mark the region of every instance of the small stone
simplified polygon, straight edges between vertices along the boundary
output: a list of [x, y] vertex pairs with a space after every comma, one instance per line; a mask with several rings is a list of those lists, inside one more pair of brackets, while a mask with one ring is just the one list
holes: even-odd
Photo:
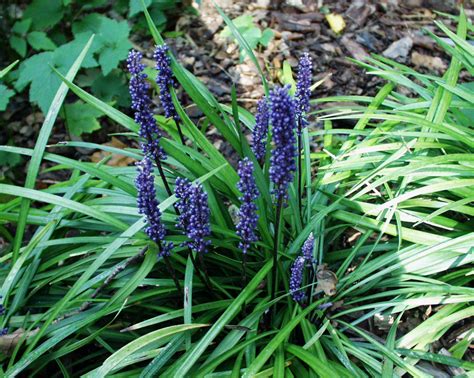
[[405, 61], [413, 45], [413, 41], [411, 37], [405, 36], [407, 37], [402, 38], [399, 40], [394, 42], [382, 53], [385, 57], [396, 60]]
[[343, 45], [349, 52], [352, 57], [358, 60], [364, 60], [369, 57], [369, 55], [362, 46], [353, 40], [351, 39], [346, 35], [340, 40]]

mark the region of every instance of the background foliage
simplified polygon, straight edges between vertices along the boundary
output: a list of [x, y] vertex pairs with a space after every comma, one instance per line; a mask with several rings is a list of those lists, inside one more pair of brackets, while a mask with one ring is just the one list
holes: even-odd
[[[78, 79], [82, 87], [90, 88], [91, 92], [110, 104], [125, 107], [130, 105], [125, 73], [117, 67], [124, 61], [131, 46], [130, 36], [146, 32], [140, 0], [122, 0], [111, 2], [104, 0], [83, 1], [69, 0], [33, 0], [23, 11], [16, 7], [5, 4], [0, 11], [5, 23], [4, 27], [10, 50], [5, 52], [10, 61], [21, 58], [21, 64], [5, 79], [9, 86], [1, 85], [0, 90], [0, 110], [5, 110], [9, 99], [14, 93], [28, 90], [30, 102], [39, 106], [43, 114], [47, 112], [61, 81], [55, 73], [54, 69], [65, 74], [91, 35], [97, 35], [82, 64], [85, 69]], [[96, 119], [102, 114], [83, 102], [64, 105], [61, 117], [65, 119], [69, 132], [77, 136], [97, 130], [99, 125]], [[153, 19], [159, 30], [166, 28], [167, 17], [190, 8], [178, 0], [149, 0], [145, 2]]]

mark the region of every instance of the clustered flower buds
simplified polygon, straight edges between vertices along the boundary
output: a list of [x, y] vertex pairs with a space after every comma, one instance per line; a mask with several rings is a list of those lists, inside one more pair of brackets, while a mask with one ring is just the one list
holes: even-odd
[[159, 97], [164, 111], [165, 117], [172, 118], [176, 121], [180, 120], [173, 103], [170, 89], [176, 86], [176, 83], [173, 77], [172, 71], [170, 66], [171, 60], [167, 53], [170, 48], [166, 45], [160, 45], [162, 46], [157, 46], [153, 55], [156, 63], [157, 74], [156, 81], [159, 87], [160, 91]]
[[255, 119], [256, 122], [253, 131], [252, 146], [252, 150], [260, 164], [262, 163], [265, 157], [266, 151], [267, 138], [269, 122], [269, 109], [266, 97], [261, 98], [257, 105], [257, 111]]
[[211, 234], [210, 225], [210, 210], [208, 204], [208, 194], [204, 192], [201, 184], [191, 184], [188, 179], [180, 178], [176, 178], [175, 194], [178, 199], [177, 206], [180, 213], [177, 225], [187, 236], [189, 240], [185, 243], [190, 249], [199, 253], [206, 253], [210, 241], [206, 239]]
[[289, 290], [292, 297], [296, 302], [301, 302], [304, 300], [305, 296], [304, 292], [301, 287], [303, 281], [304, 269], [308, 262], [310, 265], [313, 261], [313, 257], [312, 254], [314, 246], [314, 237], [312, 232], [310, 234], [306, 241], [305, 241], [301, 250], [301, 253], [296, 259], [292, 266], [291, 271]]
[[[3, 336], [8, 334], [8, 328], [0, 328], [0, 336]], [[4, 308], [3, 304], [0, 304], [0, 316], [5, 314], [5, 306]], [[3, 296], [0, 296], [0, 300], [2, 297]]]
[[302, 128], [303, 128], [307, 125], [306, 114], [309, 110], [310, 106], [310, 97], [311, 91], [310, 91], [312, 72], [312, 61], [308, 53], [304, 53], [299, 62], [297, 79], [295, 99], [296, 105], [296, 113], [298, 128], [298, 133], [301, 133]]
[[146, 216], [147, 225], [145, 232], [149, 238], [160, 246], [160, 256], [169, 256], [170, 252], [173, 247], [173, 244], [165, 241], [164, 239], [166, 231], [161, 221], [161, 213], [156, 195], [156, 191], [154, 185], [153, 171], [152, 164], [148, 156], [145, 156], [141, 162], [137, 163], [138, 171], [139, 172], [136, 178], [135, 184], [138, 190], [138, 196], [137, 200], [139, 213]]
[[302, 249], [302, 254], [304, 257], [306, 261], [311, 262], [313, 259], [314, 238], [312, 231], [309, 236], [305, 242], [304, 243]]
[[301, 287], [302, 283], [305, 264], [305, 258], [300, 255], [296, 259], [292, 266], [290, 279], [289, 286], [290, 293], [292, 297], [296, 302], [300, 302], [304, 300], [305, 295]]
[[239, 164], [238, 172], [240, 179], [237, 186], [243, 195], [239, 198], [242, 203], [239, 212], [239, 221], [236, 227], [238, 236], [241, 238], [239, 245], [245, 255], [250, 247], [251, 243], [259, 240], [255, 234], [258, 218], [257, 211], [257, 207], [254, 201], [257, 199], [259, 194], [255, 182], [253, 174], [254, 168], [253, 163], [246, 156]]
[[286, 199], [288, 186], [293, 181], [293, 174], [296, 169], [296, 164], [295, 160], [296, 154], [296, 145], [295, 130], [296, 126], [295, 117], [295, 105], [293, 100], [289, 94], [289, 85], [282, 87], [277, 87], [270, 92], [270, 115], [274, 144], [275, 144], [271, 158], [270, 177], [274, 185], [274, 194], [279, 198]]
[[[280, 204], [287, 199], [289, 186], [296, 170], [296, 158], [297, 154], [296, 137], [307, 124], [306, 115], [309, 110], [310, 89], [312, 72], [312, 63], [310, 55], [306, 53], [300, 58], [295, 98], [290, 97], [289, 86], [275, 87], [270, 93], [268, 97], [264, 97], [258, 102], [253, 133], [252, 149], [259, 164], [263, 164], [265, 159], [269, 124], [272, 128], [273, 144], [269, 172], [273, 187], [273, 193]], [[155, 190], [151, 158], [158, 162], [167, 157], [159, 144], [161, 135], [151, 109], [150, 86], [146, 81], [147, 75], [143, 72], [145, 67], [141, 62], [143, 57], [140, 52], [130, 51], [127, 62], [131, 77], [129, 88], [132, 99], [132, 108], [135, 112], [135, 120], [140, 126], [140, 135], [144, 140], [141, 145], [145, 155], [142, 161], [137, 164], [139, 172], [135, 181], [138, 192], [138, 213], [145, 215], [147, 223], [146, 232], [150, 239], [158, 244], [161, 256], [168, 256], [174, 244], [164, 241], [166, 231], [161, 221], [161, 214]], [[205, 193], [201, 184], [193, 184], [185, 178], [177, 178], [175, 188], [175, 194], [178, 200], [176, 206], [178, 217], [177, 227], [187, 236], [187, 240], [183, 245], [200, 254], [206, 253], [210, 242], [210, 212], [207, 193]], [[239, 247], [245, 255], [253, 243], [257, 241], [256, 229], [258, 220], [256, 201], [259, 195], [254, 176], [254, 163], [246, 157], [239, 162], [238, 173], [240, 178], [237, 187], [243, 195], [239, 198], [241, 203], [236, 231], [240, 238]], [[179, 122], [179, 117], [172, 100], [172, 90], [176, 85], [170, 65], [169, 46], [163, 45], [156, 48], [153, 56], [156, 62], [157, 76], [156, 81], [160, 90], [159, 96], [165, 116]], [[302, 302], [305, 296], [301, 286], [303, 282], [305, 264], [310, 265], [313, 261], [314, 236], [310, 234], [291, 268], [290, 293], [295, 301]], [[0, 305], [0, 314], [4, 311]]]
[[161, 135], [151, 109], [151, 99], [149, 95], [150, 85], [146, 82], [147, 76], [143, 71], [145, 67], [141, 62], [143, 55], [139, 52], [133, 50], [128, 54], [127, 67], [131, 75], [129, 86], [129, 90], [132, 102], [131, 106], [134, 111], [134, 116], [135, 120], [140, 126], [139, 134], [144, 140], [141, 144], [141, 148], [145, 154], [150, 155], [153, 159], [157, 159], [161, 160], [166, 159], [166, 155], [159, 145]]
[[[0, 316], [4, 314], [5, 312], [5, 308], [2, 303], [1, 305], [0, 303]], [[3, 296], [0, 296], [0, 300], [2, 297]]]

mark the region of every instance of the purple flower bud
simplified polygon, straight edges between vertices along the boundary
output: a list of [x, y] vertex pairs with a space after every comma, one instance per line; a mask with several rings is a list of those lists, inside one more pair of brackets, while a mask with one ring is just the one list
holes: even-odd
[[264, 96], [262, 99], [260, 99], [257, 105], [257, 113], [255, 118], [256, 122], [253, 132], [253, 139], [252, 149], [257, 159], [260, 163], [264, 161], [266, 150], [267, 136], [268, 132], [269, 118], [269, 112], [267, 100]]
[[257, 212], [257, 207], [254, 202], [258, 197], [259, 193], [254, 179], [253, 172], [254, 168], [252, 163], [247, 156], [239, 164], [238, 172], [240, 179], [236, 187], [241, 191], [242, 195], [239, 199], [242, 203], [239, 212], [239, 221], [236, 227], [238, 236], [240, 236], [241, 240], [239, 246], [244, 254], [247, 253], [251, 243], [259, 240], [255, 234], [258, 218]]
[[180, 120], [173, 103], [170, 88], [176, 87], [176, 83], [173, 77], [172, 71], [170, 67], [171, 60], [167, 53], [170, 48], [166, 45], [156, 46], [156, 48], [153, 56], [156, 62], [157, 75], [156, 82], [159, 86], [160, 92], [159, 96], [166, 118], [172, 118], [176, 121]]
[[141, 62], [143, 55], [139, 52], [133, 50], [129, 52], [127, 63], [127, 67], [131, 75], [129, 89], [132, 101], [131, 107], [134, 111], [134, 119], [140, 126], [139, 135], [145, 140], [140, 144], [144, 154], [149, 154], [152, 158], [161, 160], [166, 159], [166, 155], [163, 150], [159, 145], [161, 135], [151, 109], [151, 100], [149, 93], [150, 86], [146, 80], [147, 76], [143, 71], [145, 67]]
[[[0, 303], [0, 316], [4, 314], [5, 312], [5, 308], [2, 303], [1, 305]], [[2, 297], [3, 296], [0, 296], [0, 300]]]
[[300, 255], [296, 259], [292, 266], [290, 280], [289, 285], [290, 293], [293, 299], [297, 302], [301, 302], [305, 298], [305, 294], [301, 288], [303, 277], [305, 262], [305, 258]]
[[296, 169], [295, 156], [296, 158], [295, 133], [296, 124], [295, 119], [295, 104], [288, 92], [289, 86], [277, 87], [270, 92], [270, 116], [274, 143], [274, 147], [271, 158], [270, 177], [274, 185], [274, 194], [278, 197], [286, 199], [288, 186], [293, 179], [293, 174]]
[[314, 237], [312, 232], [307, 239], [304, 243], [302, 249], [302, 254], [306, 261], [308, 262], [312, 262], [314, 260], [313, 259]]
[[8, 334], [8, 328], [0, 328], [0, 336], [3, 336]]
[[177, 226], [182, 229], [184, 233], [190, 240], [183, 244], [190, 248], [190, 249], [199, 253], [206, 253], [210, 240], [205, 239], [211, 234], [210, 225], [210, 210], [208, 204], [208, 194], [204, 192], [201, 184], [191, 184], [188, 179], [176, 178], [175, 194], [178, 199], [177, 206], [180, 213]]
[[166, 231], [161, 221], [161, 212], [159, 208], [159, 203], [156, 197], [156, 191], [155, 189], [152, 164], [148, 156], [145, 156], [141, 162], [137, 163], [138, 173], [135, 182], [138, 192], [138, 196], [137, 200], [139, 213], [146, 216], [147, 225], [145, 232], [151, 240], [158, 244], [160, 248], [160, 256], [169, 256], [170, 252], [173, 247], [173, 244], [164, 241]]
[[312, 60], [307, 52], [302, 55], [299, 61], [297, 80], [296, 89], [295, 99], [296, 103], [296, 114], [298, 126], [298, 134], [307, 125], [306, 114], [310, 108], [310, 96], [311, 92], [310, 90], [312, 74]]

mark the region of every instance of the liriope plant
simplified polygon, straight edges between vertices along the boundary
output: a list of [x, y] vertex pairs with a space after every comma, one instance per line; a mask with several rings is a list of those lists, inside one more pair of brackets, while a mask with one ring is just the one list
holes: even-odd
[[[0, 150], [31, 157], [25, 187], [1, 184], [0, 231], [8, 243], [1, 256], [1, 362], [4, 375], [125, 376], [291, 376], [429, 376], [422, 361], [436, 362], [438, 369], [457, 367], [469, 373], [474, 367], [465, 357], [472, 336], [467, 321], [474, 315], [472, 282], [472, 260], [473, 142], [469, 111], [474, 105], [468, 85], [458, 83], [461, 70], [472, 74], [473, 46], [467, 42], [473, 27], [460, 12], [457, 34], [437, 23], [452, 43], [433, 36], [451, 57], [450, 67], [442, 77], [422, 74], [380, 56], [358, 64], [387, 81], [375, 97], [345, 97], [317, 99], [311, 93], [309, 56], [301, 57], [295, 96], [284, 86], [269, 84], [251, 49], [227, 17], [220, 13], [261, 74], [265, 97], [258, 102], [256, 117], [238, 106], [234, 87], [231, 104], [220, 104], [208, 90], [174, 58], [144, 10], [155, 42], [156, 82], [145, 76], [140, 52], [131, 52], [128, 61], [133, 119], [72, 83], [92, 39], [65, 76], [58, 72], [63, 82], [47, 115], [34, 150], [1, 145]], [[52, 127], [68, 89], [124, 128], [124, 136], [138, 142], [139, 148], [124, 149], [84, 142], [63, 142], [61, 146], [97, 149], [137, 160], [136, 166], [118, 167], [107, 165], [108, 157], [98, 163], [78, 161], [46, 151]], [[233, 166], [190, 119], [179, 100], [176, 88], [180, 87], [231, 147], [240, 164]], [[68, 170], [70, 179], [41, 190], [34, 187], [43, 161], [50, 163], [48, 170]], [[157, 87], [164, 114], [155, 115], [151, 99], [153, 87]], [[333, 122], [341, 119], [355, 123], [351, 129], [332, 128]], [[322, 110], [318, 104], [335, 100], [349, 104]], [[443, 342], [448, 354], [439, 354], [436, 342]], [[420, 323], [410, 327], [404, 325], [417, 316]], [[402, 94], [398, 84], [411, 91], [410, 97]]]

